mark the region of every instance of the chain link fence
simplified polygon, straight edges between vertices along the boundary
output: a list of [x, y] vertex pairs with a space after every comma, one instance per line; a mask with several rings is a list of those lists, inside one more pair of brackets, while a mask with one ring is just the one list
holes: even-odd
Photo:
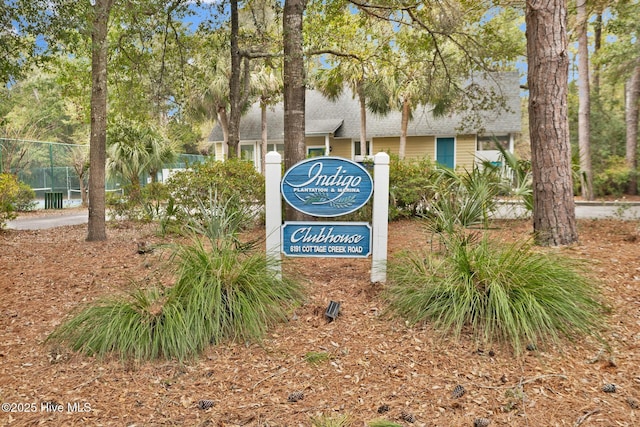
[[[40, 207], [49, 207], [60, 208], [70, 206], [76, 206], [81, 204], [81, 191], [87, 191], [88, 185], [89, 146], [85, 145], [16, 139], [0, 138], [0, 173], [6, 172], [16, 175], [18, 179], [31, 187], [36, 192], [36, 201]], [[174, 162], [165, 166], [157, 179], [163, 181], [170, 175], [173, 170], [187, 168], [194, 163], [203, 162], [205, 157], [201, 155], [179, 154]], [[106, 192], [115, 192], [122, 191], [122, 181], [107, 176], [106, 187]], [[151, 180], [147, 176], [142, 176], [140, 181], [143, 185]]]

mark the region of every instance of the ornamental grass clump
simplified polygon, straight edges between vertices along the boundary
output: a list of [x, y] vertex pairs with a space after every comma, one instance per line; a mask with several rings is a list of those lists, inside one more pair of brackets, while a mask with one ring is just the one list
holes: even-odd
[[281, 261], [266, 257], [264, 252], [255, 250], [257, 240], [244, 243], [238, 236], [252, 216], [251, 210], [228, 200], [220, 201], [217, 197], [208, 203], [198, 202], [200, 213], [196, 218], [205, 218], [192, 221], [187, 227], [192, 237], [192, 243], [175, 245], [171, 260], [176, 269], [177, 279], [171, 293], [185, 309], [185, 319], [189, 329], [197, 332], [198, 346], [219, 342], [226, 339], [258, 339], [276, 322], [286, 320], [291, 308], [302, 301], [303, 291], [300, 284], [279, 274], [275, 264]]
[[530, 343], [558, 342], [561, 337], [572, 338], [585, 335], [597, 335], [602, 325], [603, 308], [594, 281], [583, 274], [584, 266], [578, 262], [553, 254], [534, 251], [529, 243], [502, 244], [485, 237], [477, 238], [458, 232], [444, 236], [446, 250], [442, 254], [426, 253], [405, 253], [389, 263], [389, 283], [386, 294], [391, 312], [401, 316], [413, 323], [431, 322], [435, 328], [458, 338], [465, 327], [470, 327], [477, 339], [485, 343], [503, 341], [511, 344], [517, 354], [523, 347]]
[[197, 355], [212, 343], [216, 344], [224, 340], [259, 340], [274, 323], [287, 319], [291, 309], [303, 300], [303, 287], [294, 280], [283, 277], [275, 267], [278, 260], [268, 258], [263, 251], [256, 251], [253, 244], [244, 244], [239, 237], [243, 218], [231, 203], [208, 203], [199, 205], [209, 215], [220, 216], [216, 219], [198, 217], [198, 223], [190, 224], [187, 229], [192, 238], [190, 242], [173, 245], [167, 271], [175, 272], [175, 284], [166, 288], [139, 289], [123, 297], [104, 300], [87, 306], [55, 330], [47, 339], [69, 344], [72, 349], [92, 355], [104, 356], [112, 352], [123, 358], [142, 360], [161, 358], [182, 360]]
[[160, 288], [138, 289], [120, 298], [103, 299], [85, 307], [69, 320], [61, 325], [48, 337], [48, 341], [66, 342], [72, 350], [101, 357], [113, 353], [124, 359], [147, 360], [161, 357], [183, 359], [196, 353], [199, 349], [195, 348], [191, 333], [184, 320], [185, 316], [183, 308], [176, 300], [164, 294]]
[[272, 267], [275, 261], [266, 258], [264, 253], [248, 253], [227, 247], [211, 249], [204, 245], [202, 241], [198, 240], [189, 245], [183, 245], [177, 248], [175, 254], [178, 278], [172, 290], [172, 294], [185, 309], [185, 320], [188, 328], [192, 331], [197, 331], [196, 338], [199, 346], [204, 346], [210, 342], [217, 343], [226, 339], [258, 339], [276, 322], [286, 320], [293, 306], [301, 302], [303, 296], [302, 287], [295, 281], [279, 276]]

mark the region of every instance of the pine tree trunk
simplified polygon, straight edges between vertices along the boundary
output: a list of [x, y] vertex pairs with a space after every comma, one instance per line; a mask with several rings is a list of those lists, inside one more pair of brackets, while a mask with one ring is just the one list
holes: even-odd
[[581, 178], [581, 193], [583, 198], [587, 200], [593, 200], [594, 196], [593, 191], [593, 181], [590, 140], [590, 92], [589, 69], [589, 60], [587, 30], [587, 19], [586, 0], [576, 0], [577, 12], [578, 56], [579, 88], [578, 136], [579, 146], [579, 155]]
[[625, 123], [626, 121], [626, 164], [630, 171], [630, 176], [627, 193], [631, 195], [638, 195], [638, 165], [637, 156], [638, 134], [639, 109], [640, 89], [640, 62], [634, 69], [630, 78], [627, 83], [626, 94]]
[[[284, 138], [285, 150], [284, 163], [287, 170], [292, 166], [306, 157], [305, 142], [305, 81], [302, 31], [303, 25], [303, 16], [306, 4], [306, 0], [285, 0], [283, 19], [284, 61]], [[285, 208], [287, 220], [302, 220], [305, 216], [287, 204]]]
[[527, 50], [528, 60], [529, 112], [529, 128], [532, 154], [533, 188], [534, 195], [533, 226], [537, 244], [553, 246], [571, 244], [578, 240], [576, 225], [571, 166], [571, 154], [568, 123], [568, 104], [567, 95], [568, 89], [567, 10], [566, 0], [531, 0], [527, 2], [526, 19]]
[[106, 134], [107, 120], [107, 58], [108, 48], [107, 35], [109, 14], [114, 0], [96, 0], [94, 8], [94, 17], [92, 35], [92, 67], [91, 114], [89, 193], [88, 226], [87, 241], [103, 241], [107, 239], [106, 232], [105, 210], [106, 206], [105, 195]]

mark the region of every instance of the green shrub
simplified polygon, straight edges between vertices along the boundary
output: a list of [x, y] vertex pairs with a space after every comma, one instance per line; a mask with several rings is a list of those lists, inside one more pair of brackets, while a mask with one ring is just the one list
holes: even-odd
[[112, 219], [124, 219], [134, 221], [141, 221], [146, 222], [164, 218], [166, 209], [172, 209], [167, 207], [171, 202], [168, 189], [164, 184], [157, 182], [153, 182], [135, 190], [130, 192], [130, 185], [123, 186], [123, 194], [108, 193], [106, 199], [106, 204], [109, 210]]
[[432, 182], [434, 178], [434, 173], [436, 169], [432, 161], [428, 158], [420, 159], [408, 159], [400, 160], [397, 155], [390, 155], [389, 186], [390, 205], [389, 208], [389, 219], [393, 220], [405, 217], [413, 217], [422, 212], [426, 203], [434, 196]]
[[210, 159], [205, 162], [194, 165], [192, 170], [180, 171], [171, 176], [167, 184], [169, 192], [175, 201], [176, 211], [176, 221], [186, 223], [198, 209], [200, 200], [208, 200], [214, 196], [223, 202], [232, 198], [236, 204], [251, 207], [256, 216], [260, 213], [264, 204], [264, 194], [265, 190], [264, 177], [256, 171], [252, 163], [234, 159], [221, 162]]
[[204, 245], [202, 240], [196, 239], [192, 244], [179, 246], [174, 254], [178, 277], [172, 292], [184, 308], [187, 327], [194, 333], [194, 343], [201, 349], [210, 342], [217, 343], [227, 339], [240, 340], [260, 339], [275, 322], [286, 320], [291, 307], [301, 301], [302, 289], [296, 282], [279, 276], [273, 268], [273, 260], [267, 259], [264, 253], [244, 253], [228, 248], [213, 250]]
[[626, 192], [631, 175], [631, 170], [627, 167], [625, 159], [621, 157], [611, 156], [604, 171], [595, 174], [593, 178], [594, 194], [597, 196], [605, 196], [609, 195], [616, 196], [621, 196]]
[[143, 215], [143, 219], [148, 220], [152, 220], [161, 218], [166, 207], [169, 202], [170, 196], [167, 186], [159, 182], [153, 182], [142, 187], [141, 194], [141, 204]]
[[177, 272], [177, 280], [172, 292], [185, 308], [187, 324], [191, 330], [199, 331], [200, 346], [210, 342], [217, 343], [226, 339], [260, 339], [270, 326], [279, 321], [286, 320], [290, 308], [302, 300], [303, 294], [301, 286], [293, 280], [283, 278], [275, 267], [279, 260], [267, 258], [263, 252], [253, 252], [255, 240], [246, 243], [240, 242], [239, 233], [244, 228], [248, 208], [237, 203], [233, 196], [226, 199], [210, 199], [208, 203], [197, 200], [199, 214], [193, 216], [187, 228], [192, 232], [192, 243], [177, 245], [172, 256]]
[[28, 185], [19, 181], [14, 175], [6, 173], [0, 173], [0, 230], [6, 226], [6, 222], [16, 218], [15, 211], [23, 211], [32, 209], [34, 205], [35, 193]]
[[[176, 277], [174, 285], [161, 291], [155, 288], [148, 290], [139, 289], [124, 297], [106, 300], [87, 306], [56, 329], [47, 340], [69, 344], [72, 349], [103, 356], [109, 353], [118, 354], [121, 358], [152, 359], [160, 357], [183, 359], [197, 355], [210, 344], [229, 339], [260, 339], [275, 322], [287, 319], [291, 307], [301, 302], [304, 293], [301, 285], [292, 279], [282, 277], [275, 267], [276, 260], [267, 258], [264, 252], [251, 251], [252, 246], [241, 243], [238, 237], [242, 216], [234, 210], [232, 200], [220, 205], [215, 200], [206, 205], [208, 220], [191, 222], [188, 228], [191, 232], [192, 242], [175, 245], [167, 267]], [[206, 203], [198, 202], [204, 208]]]
[[135, 220], [138, 215], [138, 210], [139, 206], [126, 195], [120, 194], [113, 192], [106, 193], [105, 203], [108, 209], [109, 215], [112, 219], [122, 219]]
[[445, 254], [407, 253], [389, 263], [389, 285], [385, 292], [391, 312], [401, 316], [413, 323], [427, 321], [433, 323], [434, 327], [458, 337], [465, 326], [469, 326], [482, 342], [503, 341], [510, 343], [517, 354], [522, 350], [523, 344], [556, 341], [562, 336], [573, 338], [580, 335], [596, 335], [601, 323], [603, 310], [593, 280], [580, 273], [584, 267], [580, 263], [551, 254], [534, 251], [528, 243], [501, 244], [485, 237], [475, 238], [457, 233], [445, 236]]
[[2, 173], [0, 176], [0, 229], [6, 225], [6, 222], [16, 218], [14, 203], [18, 193], [18, 186], [17, 181], [13, 175]]
[[15, 199], [15, 203], [14, 204], [16, 211], [22, 212], [31, 211], [35, 209], [36, 205], [35, 199], [36, 195], [34, 190], [27, 184], [18, 180], [18, 193]]

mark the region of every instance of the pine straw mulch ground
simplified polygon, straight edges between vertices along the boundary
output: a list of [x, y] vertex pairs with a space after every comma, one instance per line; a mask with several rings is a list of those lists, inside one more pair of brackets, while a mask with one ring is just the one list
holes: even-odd
[[[588, 260], [594, 277], [602, 282], [602, 293], [612, 309], [604, 335], [609, 347], [590, 339], [575, 343], [565, 342], [559, 347], [531, 350], [516, 358], [506, 346], [483, 347], [466, 334], [458, 341], [437, 335], [428, 324], [412, 327], [385, 316], [380, 285], [369, 284], [369, 260], [312, 258], [287, 260], [303, 277], [309, 293], [307, 304], [297, 309], [289, 322], [273, 329], [262, 343], [230, 343], [209, 348], [199, 359], [183, 363], [163, 360], [138, 364], [111, 359], [99, 360], [42, 344], [46, 337], [77, 305], [129, 289], [132, 281], [168, 280], [159, 268], [159, 253], [137, 254], [137, 242], [161, 243], [151, 227], [128, 224], [110, 225], [107, 242], [85, 243], [86, 225], [36, 231], [7, 231], [0, 234], [0, 400], [16, 409], [35, 409], [35, 412], [3, 412], [0, 416], [1, 425], [208, 426], [310, 426], [312, 417], [350, 415], [351, 426], [362, 426], [375, 419], [387, 419], [403, 425], [430, 426], [472, 426], [477, 417], [489, 418], [492, 426], [640, 426], [640, 243], [639, 221], [592, 220], [579, 222], [581, 244], [551, 251]], [[406, 221], [390, 224], [390, 253], [427, 245], [430, 237], [418, 223]], [[524, 221], [498, 222], [490, 232], [506, 240], [529, 238], [530, 224]], [[342, 310], [337, 320], [328, 324], [323, 315], [330, 300], [340, 301]], [[314, 365], [304, 357], [313, 354], [330, 356]], [[460, 398], [451, 396], [455, 385], [462, 385], [466, 391]], [[616, 393], [605, 393], [601, 388], [608, 383], [616, 384]], [[299, 390], [304, 398], [292, 403], [288, 397]], [[200, 400], [212, 400], [212, 408], [199, 409]]]

